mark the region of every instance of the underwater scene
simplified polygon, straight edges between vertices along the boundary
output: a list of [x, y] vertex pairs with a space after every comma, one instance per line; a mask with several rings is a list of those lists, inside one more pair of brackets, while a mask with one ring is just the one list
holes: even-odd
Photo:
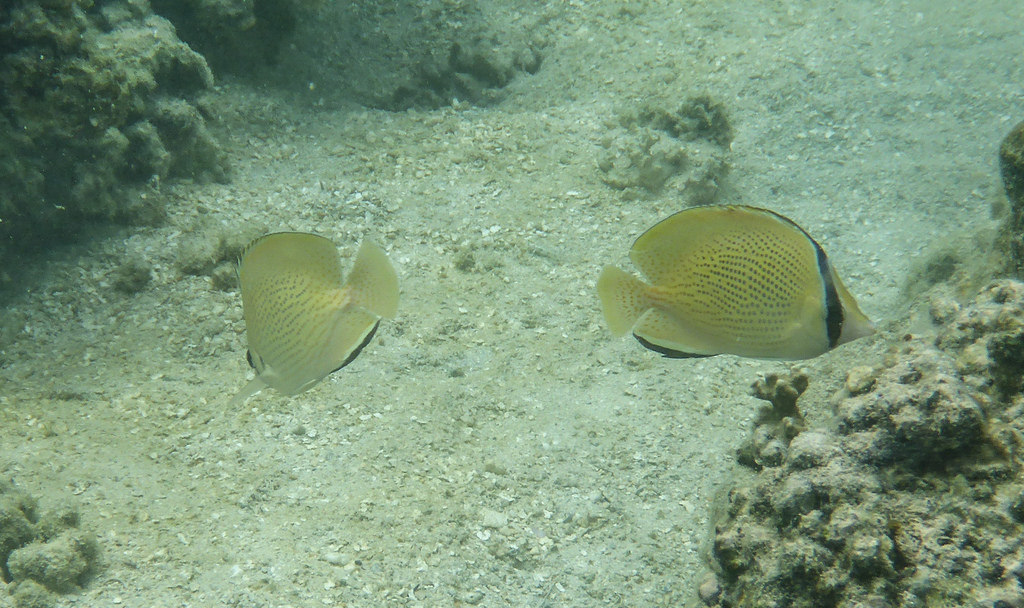
[[902, 1], [433, 0], [4, 0], [0, 5], [0, 607], [355, 607], [1024, 608], [1024, 3], [999, 0], [962, 3]]

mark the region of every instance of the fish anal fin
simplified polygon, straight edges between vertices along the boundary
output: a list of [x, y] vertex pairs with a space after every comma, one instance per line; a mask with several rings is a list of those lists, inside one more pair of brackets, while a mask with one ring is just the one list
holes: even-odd
[[677, 358], [703, 357], [721, 354], [721, 349], [716, 347], [715, 340], [701, 331], [689, 326], [671, 313], [659, 308], [652, 308], [643, 314], [634, 327], [634, 335], [642, 345], [668, 357]]
[[658, 353], [667, 358], [702, 358], [716, 356], [709, 354], [701, 354], [679, 351], [671, 348], [658, 345], [651, 342], [636, 334], [633, 335], [641, 345], [648, 349]]
[[352, 362], [372, 338], [379, 324], [379, 317], [374, 313], [361, 308], [350, 308], [339, 310], [325, 352], [325, 362], [324, 375], [338, 370]]
[[379, 320], [372, 327], [362, 340], [362, 342], [354, 349], [350, 352], [346, 359], [339, 364], [331, 373], [336, 372], [348, 365], [355, 359], [370, 341], [374, 335], [379, 325]]

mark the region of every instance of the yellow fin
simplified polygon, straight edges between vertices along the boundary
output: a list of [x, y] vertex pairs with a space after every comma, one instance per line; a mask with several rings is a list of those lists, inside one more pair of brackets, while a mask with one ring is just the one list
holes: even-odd
[[615, 336], [631, 329], [642, 345], [669, 356], [712, 355], [718, 353], [769, 359], [803, 359], [817, 356], [843, 343], [871, 334], [874, 328], [839, 279], [820, 245], [792, 220], [768, 210], [743, 205], [689, 208], [663, 220], [638, 237], [630, 250], [630, 258], [650, 284], [640, 283], [622, 271], [604, 269], [598, 287], [606, 318]]
[[634, 327], [634, 335], [646, 347], [667, 356], [676, 358], [713, 356], [722, 353], [721, 347], [714, 336], [681, 322], [679, 318], [666, 311], [656, 308], [650, 308], [643, 314]]
[[254, 241], [243, 253], [239, 267], [239, 277], [250, 359], [258, 378], [245, 387], [233, 403], [240, 403], [263, 386], [269, 386], [284, 394], [297, 394], [310, 388], [332, 372], [350, 363], [372, 337], [381, 316], [394, 316], [397, 310], [398, 292], [397, 276], [383, 250], [372, 243], [364, 243], [360, 248], [347, 281], [342, 285], [342, 269], [336, 246], [329, 240], [311, 233], [272, 233]]
[[397, 275], [386, 254], [382, 248], [368, 241], [364, 241], [359, 250], [345, 286], [350, 290], [350, 301], [353, 305], [360, 306], [380, 317], [392, 318], [397, 314], [399, 292]]
[[268, 385], [257, 375], [235, 394], [227, 404], [230, 409], [235, 409], [240, 406], [244, 405], [245, 401], [250, 397], [258, 393]]
[[613, 266], [605, 266], [600, 275], [597, 284], [597, 289], [604, 317], [611, 331], [614, 336], [621, 336], [629, 332], [639, 318], [650, 306], [647, 295], [647, 285], [633, 275]]

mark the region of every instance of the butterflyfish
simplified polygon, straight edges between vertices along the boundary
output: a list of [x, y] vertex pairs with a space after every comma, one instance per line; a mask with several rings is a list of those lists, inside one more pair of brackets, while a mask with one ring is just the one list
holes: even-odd
[[798, 360], [815, 357], [839, 345], [872, 334], [875, 329], [841, 281], [821, 246], [792, 220], [769, 210], [745, 206], [708, 206], [691, 208], [674, 214], [647, 230], [634, 243], [628, 256], [649, 282], [610, 265], [602, 270], [597, 285], [603, 315], [612, 333], [618, 337], [630, 331], [643, 346], [669, 357], [699, 357], [728, 354], [754, 358]]
[[397, 276], [383, 249], [367, 241], [362, 242], [347, 278], [343, 282], [343, 270], [336, 247], [329, 239], [317, 235], [298, 232], [280, 232], [257, 238], [245, 248], [239, 260], [238, 273], [248, 345], [247, 359], [257, 376], [235, 396], [232, 403], [239, 404], [268, 385], [286, 395], [298, 394], [310, 388], [328, 375], [352, 362], [373, 336], [382, 317], [393, 318], [397, 312], [399, 291]]

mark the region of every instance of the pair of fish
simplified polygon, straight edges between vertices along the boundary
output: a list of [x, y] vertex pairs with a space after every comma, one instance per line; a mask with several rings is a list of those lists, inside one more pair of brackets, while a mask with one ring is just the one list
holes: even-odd
[[[875, 331], [839, 278], [821, 247], [802, 228], [784, 216], [764, 209], [739, 205], [690, 208], [667, 218], [644, 233], [633, 245], [629, 257], [651, 283], [611, 266], [603, 268], [597, 286], [603, 314], [614, 336], [631, 331], [643, 346], [670, 357], [698, 357], [725, 354], [772, 359], [807, 359]], [[257, 375], [232, 401], [238, 404], [268, 385], [287, 395], [300, 393], [352, 361], [372, 337], [382, 317], [393, 318], [398, 306], [398, 278], [383, 249], [364, 241], [345, 282], [335, 246], [327, 238], [305, 233], [274, 233], [255, 240], [243, 251], [238, 270], [248, 342], [248, 360]]]

